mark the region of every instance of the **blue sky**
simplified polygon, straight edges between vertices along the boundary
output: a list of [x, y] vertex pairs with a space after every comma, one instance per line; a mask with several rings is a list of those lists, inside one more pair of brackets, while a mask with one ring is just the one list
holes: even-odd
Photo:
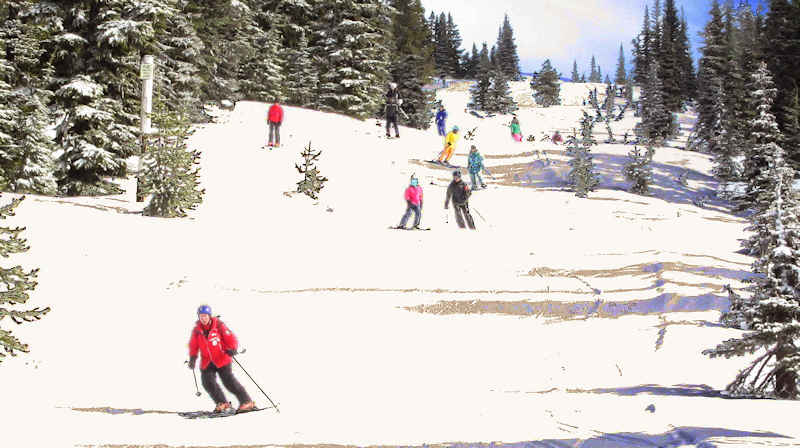
[[[514, 30], [523, 72], [537, 71], [545, 59], [549, 58], [556, 68], [567, 77], [571, 74], [573, 60], [577, 59], [579, 72], [584, 71], [588, 73], [591, 56], [595, 55], [604, 73], [608, 73], [613, 77], [616, 67], [620, 43], [624, 44], [627, 68], [630, 69], [631, 41], [640, 30], [643, 22], [644, 6], [654, 4], [651, 0], [421, 0], [427, 16], [432, 12], [451, 12], [464, 40], [463, 48], [470, 50], [474, 41], [480, 50], [481, 42], [486, 41], [490, 48], [495, 42], [504, 14], [508, 13]], [[712, 0], [676, 0], [677, 5], [684, 8], [689, 26], [690, 39], [695, 60], [703, 40], [697, 35], [705, 27]], [[748, 0], [752, 5], [759, 0]]]

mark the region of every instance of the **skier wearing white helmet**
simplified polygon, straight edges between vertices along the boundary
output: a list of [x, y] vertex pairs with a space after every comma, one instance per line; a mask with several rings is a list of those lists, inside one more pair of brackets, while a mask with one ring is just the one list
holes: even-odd
[[399, 109], [402, 104], [402, 100], [399, 98], [399, 94], [396, 83], [392, 82], [389, 86], [388, 92], [386, 94], [386, 104], [385, 108], [386, 122], [386, 137], [391, 139], [390, 130], [390, 126], [393, 125], [395, 133], [395, 138], [399, 138], [399, 131], [397, 122]]

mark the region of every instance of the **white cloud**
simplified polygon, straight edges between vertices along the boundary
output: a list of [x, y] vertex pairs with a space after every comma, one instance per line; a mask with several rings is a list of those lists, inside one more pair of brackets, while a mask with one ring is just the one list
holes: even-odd
[[616, 67], [619, 46], [621, 42], [625, 45], [626, 59], [630, 60], [630, 41], [638, 32], [642, 21], [644, 0], [421, 0], [427, 17], [431, 11], [451, 13], [461, 33], [465, 49], [470, 50], [474, 41], [480, 50], [481, 42], [486, 41], [490, 48], [495, 43], [498, 30], [502, 23], [504, 14], [508, 13], [514, 32], [523, 71], [537, 70], [545, 58], [550, 58], [556, 67], [568, 75], [571, 70], [573, 58], [578, 60], [579, 70], [588, 70], [589, 61], [593, 53], [597, 58], [605, 73], [613, 74]]

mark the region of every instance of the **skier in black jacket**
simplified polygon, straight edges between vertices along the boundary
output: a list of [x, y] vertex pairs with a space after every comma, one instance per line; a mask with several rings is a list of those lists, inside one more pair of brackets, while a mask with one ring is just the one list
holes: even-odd
[[452, 200], [455, 210], [455, 214], [457, 223], [460, 228], [465, 228], [465, 220], [470, 229], [475, 230], [474, 222], [469, 210], [469, 206], [468, 202], [471, 191], [468, 185], [461, 180], [461, 173], [458, 169], [453, 172], [453, 179], [448, 188], [446, 196], [445, 209], [448, 209], [449, 202]]
[[402, 104], [402, 100], [399, 98], [399, 94], [396, 83], [390, 83], [388, 92], [386, 94], [386, 103], [385, 107], [386, 123], [386, 137], [390, 139], [390, 125], [393, 125], [395, 133], [395, 137], [399, 138], [398, 124], [397, 124], [399, 109]]

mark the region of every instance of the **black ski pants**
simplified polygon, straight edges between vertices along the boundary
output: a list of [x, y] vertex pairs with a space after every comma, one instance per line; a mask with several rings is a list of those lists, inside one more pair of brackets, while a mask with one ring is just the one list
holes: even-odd
[[269, 143], [273, 143], [280, 144], [280, 129], [281, 123], [273, 122], [269, 121]]
[[393, 125], [396, 137], [400, 136], [399, 135], [399, 131], [397, 121], [397, 113], [387, 113], [386, 118], [386, 135], [389, 136], [390, 134], [390, 125]]
[[201, 378], [204, 389], [209, 394], [216, 404], [227, 402], [225, 395], [221, 389], [216, 379], [218, 374], [227, 390], [235, 395], [240, 405], [252, 400], [244, 388], [233, 375], [231, 363], [221, 368], [217, 367], [211, 362], [205, 370], [201, 370]]
[[468, 203], [460, 204], [454, 203], [455, 212], [457, 225], [461, 228], [465, 228], [465, 221], [469, 228], [474, 230], [475, 228], [474, 222], [472, 217], [470, 213]]

